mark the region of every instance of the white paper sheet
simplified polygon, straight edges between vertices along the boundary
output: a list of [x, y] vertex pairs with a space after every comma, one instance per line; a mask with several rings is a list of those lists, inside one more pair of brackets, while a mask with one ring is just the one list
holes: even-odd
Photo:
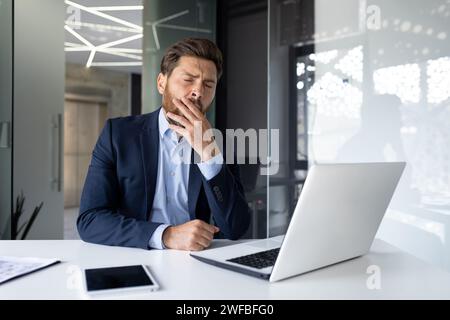
[[25, 275], [49, 266], [59, 262], [59, 260], [55, 259], [51, 259], [28, 257], [22, 257], [0, 256], [0, 284], [12, 279]]

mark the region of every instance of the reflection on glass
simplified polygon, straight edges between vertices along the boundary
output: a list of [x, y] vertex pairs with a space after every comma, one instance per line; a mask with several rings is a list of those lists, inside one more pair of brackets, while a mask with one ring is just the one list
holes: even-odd
[[380, 94], [392, 94], [398, 96], [403, 103], [418, 103], [421, 97], [420, 78], [420, 68], [418, 64], [406, 64], [380, 69], [375, 71], [373, 76], [374, 78], [375, 91]]
[[[313, 9], [314, 27], [310, 36], [292, 36], [290, 42], [278, 43], [275, 36], [271, 37], [271, 54], [281, 59], [282, 45], [287, 45], [297, 53], [292, 56], [291, 68], [293, 76], [289, 85], [296, 90], [290, 97], [295, 100], [297, 116], [306, 108], [307, 132], [306, 138], [299, 134], [304, 127], [304, 117], [298, 117], [294, 129], [297, 147], [293, 149], [297, 157], [305, 156], [310, 163], [322, 162], [407, 161], [408, 165], [377, 236], [425, 260], [450, 270], [450, 120], [450, 48], [448, 41], [450, 26], [450, 3], [446, 0], [401, 0], [397, 1], [375, 0], [368, 1], [352, 0], [339, 1], [315, 0]], [[273, 35], [278, 32], [279, 3], [271, 1], [270, 29]], [[291, 9], [296, 11], [298, 22], [307, 21], [301, 1], [292, 1]], [[279, 106], [273, 97], [269, 106], [271, 115]], [[272, 95], [276, 94], [276, 86], [272, 84], [269, 88]], [[341, 16], [336, 16], [331, 12], [346, 12]], [[307, 145], [306, 151], [301, 148]]]
[[[158, 109], [161, 103], [161, 98], [155, 87], [156, 79], [159, 72], [160, 63], [167, 47], [181, 39], [188, 37], [197, 37], [206, 38], [214, 41], [216, 36], [216, 0], [180, 0], [176, 1], [154, 0], [143, 0], [144, 7], [143, 18], [144, 22], [143, 59], [143, 87], [148, 89], [143, 91], [143, 112], [145, 113]], [[210, 110], [215, 109], [212, 106]]]
[[444, 57], [433, 60], [428, 60], [427, 65], [427, 79], [428, 93], [427, 97], [428, 103], [433, 104], [438, 104], [446, 101], [450, 96], [450, 57]]
[[348, 51], [348, 53], [335, 65], [335, 69], [339, 70], [345, 75], [354, 79], [361, 83], [363, 75], [363, 46], [358, 46]]

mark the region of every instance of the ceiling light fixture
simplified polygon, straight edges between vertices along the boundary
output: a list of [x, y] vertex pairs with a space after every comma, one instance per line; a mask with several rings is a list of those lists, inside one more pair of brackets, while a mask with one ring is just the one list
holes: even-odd
[[[120, 26], [90, 23], [79, 21], [66, 21], [65, 29], [83, 44], [79, 44], [70, 42], [65, 42], [65, 52], [90, 52], [86, 67], [97, 66], [138, 66], [142, 65], [142, 56], [143, 50], [139, 49], [123, 48], [112, 48], [118, 45], [143, 38], [143, 28], [139, 25], [127, 21], [104, 13], [110, 11], [141, 11], [145, 7], [140, 5], [132, 6], [104, 6], [88, 7], [69, 0], [65, 0], [66, 5], [70, 6], [116, 23], [120, 24]], [[165, 23], [169, 21], [188, 14], [190, 10], [184, 10], [153, 22], [147, 22], [146, 25], [151, 27], [154, 38], [156, 49], [149, 48], [145, 51], [152, 52], [160, 51], [161, 47], [158, 35], [157, 27], [180, 30], [207, 33], [211, 33], [211, 30], [176, 25]], [[114, 31], [136, 33], [136, 34], [125, 38], [95, 46], [77, 32], [75, 31], [75, 27], [83, 27], [98, 31], [112, 30]], [[135, 62], [94, 62], [97, 52], [139, 60]]]
[[87, 40], [70, 27], [66, 25], [65, 27], [64, 25], [64, 29], [70, 33], [84, 44], [88, 47], [92, 48], [96, 47]]
[[[91, 44], [81, 36], [79, 35], [73, 30], [69, 27], [65, 28], [81, 41], [86, 44], [86, 47], [70, 48], [64, 49], [67, 51], [91, 51], [86, 66], [87, 69], [93, 66], [93, 61], [97, 52], [102, 52], [114, 55], [126, 57], [141, 60], [142, 57], [119, 52], [114, 52], [114, 50], [108, 50], [110, 47], [132, 41], [137, 39], [142, 38], [143, 34], [136, 35], [126, 38], [111, 42], [103, 44], [99, 46], [94, 46]], [[80, 50], [74, 50], [78, 48]]]
[[123, 32], [138, 33], [142, 33], [142, 31], [134, 28], [131, 28], [119, 26], [114, 26], [101, 24], [97, 24], [82, 22], [66, 20], [65, 24], [74, 27], [84, 27], [89, 28], [95, 30], [110, 30]]
[[139, 34], [135, 35], [122, 39], [106, 43], [96, 47], [70, 27], [66, 25], [64, 28], [75, 37], [82, 42], [86, 46], [73, 47], [69, 48], [65, 48], [65, 52], [84, 51], [90, 51], [90, 55], [86, 64], [86, 68], [93, 66], [93, 61], [97, 52], [101, 52], [114, 55], [140, 60], [142, 60], [141, 56], [132, 55], [118, 51], [114, 52], [114, 50], [106, 50], [113, 46], [125, 43], [142, 38], [144, 34]]
[[63, 44], [67, 47], [79, 47], [82, 45], [75, 43], [70, 42], [66, 42]]
[[121, 66], [142, 66], [142, 62], [96, 62], [91, 64], [93, 65], [91, 66], [103, 66], [101, 67], [112, 66], [118, 67]]
[[198, 32], [207, 33], [211, 33], [212, 31], [208, 29], [204, 29], [189, 27], [180, 26], [176, 25], [166, 24], [158, 24], [158, 27], [162, 27], [170, 29], [180, 30]]
[[[65, 45], [66, 46], [65, 51], [68, 52], [77, 52], [90, 51], [93, 49], [92, 48], [78, 44], [70, 43], [66, 42]], [[97, 47], [97, 51], [108, 52], [132, 53], [141, 54], [142, 54], [142, 50], [140, 49], [120, 48], [110, 48], [98, 49]]]
[[156, 49], [147, 49], [151, 52], [155, 52], [160, 50], [160, 44], [157, 29], [157, 27], [161, 28], [165, 28], [179, 30], [198, 32], [206, 33], [210, 33], [213, 31], [206, 29], [202, 29], [198, 28], [181, 26], [169, 24], [165, 24], [165, 22], [172, 20], [187, 14], [191, 11], [185, 10], [180, 12], [170, 15], [159, 20], [152, 22], [146, 22], [146, 25], [151, 27], [154, 38]]
[[[131, 54], [119, 50], [115, 50], [108, 48], [104, 49], [94, 48], [94, 49], [87, 47], [68, 47], [70, 48], [65, 48], [65, 52], [92, 52], [98, 52], [117, 56], [129, 58], [138, 60], [142, 60], [142, 56]], [[140, 53], [142, 52], [137, 52]]]
[[129, 22], [115, 17], [104, 13], [94, 9], [88, 8], [90, 7], [83, 6], [74, 2], [67, 0], [64, 1], [68, 5], [79, 9], [109, 20], [129, 27], [138, 30], [142, 32], [142, 27], [138, 25]]
[[[86, 69], [92, 66], [119, 66], [142, 65], [142, 61], [132, 62], [115, 62], [93, 63], [97, 52], [138, 60], [142, 60], [142, 56], [131, 53], [142, 54], [142, 50], [138, 49], [122, 48], [112, 48], [112, 47], [139, 39], [143, 38], [143, 27], [101, 12], [102, 11], [115, 11], [142, 10], [144, 6], [125, 6], [103, 7], [87, 7], [69, 0], [65, 0], [66, 5], [74, 7], [100, 17], [122, 25], [123, 26], [113, 26], [89, 23], [78, 21], [66, 21], [65, 30], [79, 40], [83, 44], [79, 44], [68, 42], [65, 43], [65, 52], [90, 52], [86, 65]], [[111, 30], [137, 33], [137, 34], [121, 39], [95, 46], [70, 26], [85, 27], [98, 30]]]
[[133, 41], [139, 39], [143, 37], [143, 34], [138, 34], [129, 37], [114, 41], [107, 43], [101, 45], [96, 47], [102, 49], [112, 47], [121, 44]]
[[180, 12], [166, 17], [161, 19], [154, 22], [148, 22], [145, 24], [152, 27], [152, 32], [154, 37], [155, 43], [157, 50], [160, 50], [160, 44], [156, 28], [158, 25], [162, 23], [176, 18], [187, 14], [189, 13], [189, 10], [185, 10]]
[[134, 11], [143, 10], [145, 6], [141, 6], [137, 5], [138, 6], [112, 6], [94, 7], [88, 7], [91, 9], [98, 11]]
[[86, 68], [90, 68], [94, 59], [96, 52], [95, 47], [91, 52], [88, 59], [86, 66]]

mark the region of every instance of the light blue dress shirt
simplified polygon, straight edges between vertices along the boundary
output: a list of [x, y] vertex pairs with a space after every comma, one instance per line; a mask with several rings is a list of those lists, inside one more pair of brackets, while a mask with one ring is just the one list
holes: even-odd
[[[150, 217], [150, 222], [163, 223], [154, 232], [149, 241], [149, 247], [156, 249], [165, 249], [162, 239], [162, 235], [165, 229], [172, 225], [179, 225], [188, 222], [190, 219], [188, 208], [188, 194], [189, 176], [192, 148], [186, 139], [182, 138], [179, 140], [176, 132], [169, 128], [164, 109], [162, 107], [159, 114], [159, 145], [158, 168], [156, 188], [152, 210]], [[203, 176], [208, 180], [214, 178], [220, 171], [224, 162], [222, 154], [220, 154], [207, 161], [197, 164]]]

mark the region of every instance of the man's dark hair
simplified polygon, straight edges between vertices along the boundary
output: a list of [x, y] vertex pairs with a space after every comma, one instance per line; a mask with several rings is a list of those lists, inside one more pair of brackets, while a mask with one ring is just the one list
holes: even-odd
[[211, 61], [215, 64], [217, 72], [217, 79], [220, 79], [222, 72], [223, 57], [219, 48], [211, 41], [207, 39], [195, 38], [186, 38], [174, 44], [167, 49], [161, 63], [161, 73], [169, 76], [177, 65], [179, 60], [182, 56], [186, 56], [202, 58]]

